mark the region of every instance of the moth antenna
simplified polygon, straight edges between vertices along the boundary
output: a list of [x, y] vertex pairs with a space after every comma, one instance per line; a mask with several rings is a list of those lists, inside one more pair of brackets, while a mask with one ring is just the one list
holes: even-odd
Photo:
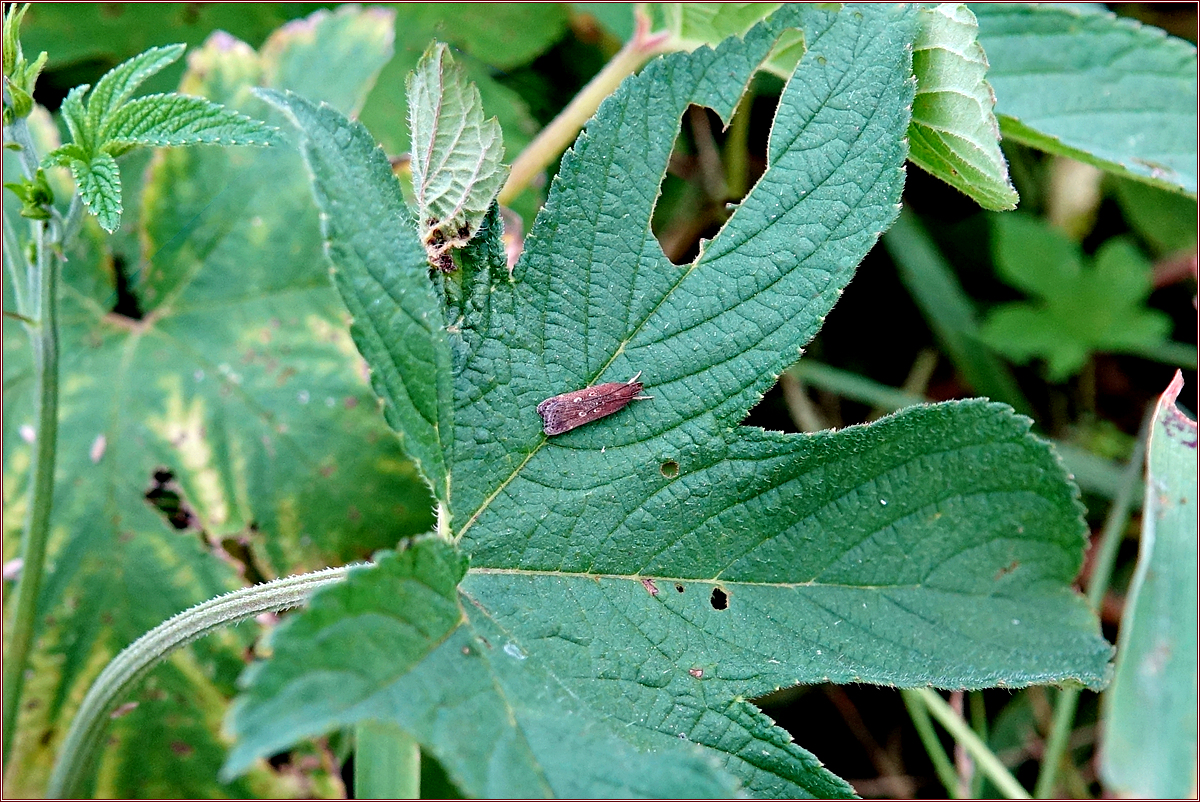
[[635, 383], [642, 373], [642, 371], [638, 371], [633, 377], [626, 382], [627, 384], [631, 384]]
[[654, 398], [653, 396], [637, 395], [639, 396], [635, 396], [630, 400], [650, 400]]

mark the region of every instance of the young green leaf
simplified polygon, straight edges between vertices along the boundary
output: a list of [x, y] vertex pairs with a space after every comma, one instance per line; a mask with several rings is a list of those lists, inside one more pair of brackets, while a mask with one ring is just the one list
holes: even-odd
[[994, 257], [999, 274], [1009, 283], [1033, 295], [1036, 301], [1005, 304], [991, 310], [980, 331], [984, 342], [1019, 363], [1037, 357], [1046, 359], [1050, 381], [1063, 381], [1081, 368], [1092, 351], [1134, 352], [1161, 344], [1169, 331], [1171, 321], [1161, 312], [1145, 308], [1151, 289], [1150, 264], [1127, 238], [1109, 239], [1097, 252], [1093, 264], [1083, 256], [1078, 246], [1061, 233], [1021, 215], [1004, 215], [994, 218]]
[[54, 194], [47, 180], [44, 170], [39, 168], [33, 180], [23, 179], [19, 182], [4, 183], [4, 187], [12, 191], [22, 201], [21, 216], [29, 219], [42, 220], [49, 220], [51, 216], [49, 210], [54, 201]]
[[455, 269], [449, 250], [464, 247], [475, 234], [509, 172], [501, 163], [503, 152], [502, 136], [496, 119], [485, 120], [479, 92], [454, 61], [445, 45], [433, 44], [427, 51], [406, 83], [412, 146], [412, 174], [418, 209], [418, 230], [430, 264], [445, 272]]
[[176, 61], [184, 52], [185, 46], [180, 43], [163, 47], [154, 47], [129, 59], [106, 73], [97, 83], [88, 100], [87, 109], [88, 114], [87, 123], [90, 130], [101, 131], [109, 117], [128, 100], [145, 80]]
[[33, 93], [37, 79], [47, 60], [47, 53], [43, 51], [31, 64], [24, 57], [20, 39], [20, 27], [24, 16], [31, 4], [10, 3], [3, 20], [3, 74], [6, 97], [4, 113], [4, 126], [10, 125], [14, 118], [26, 118], [34, 108]]
[[[306, 734], [363, 717], [386, 719], [414, 735], [471, 794], [529, 794], [530, 771], [547, 779], [543, 793], [613, 793], [588, 772], [598, 738], [616, 737], [638, 751], [675, 751], [684, 740], [699, 745], [756, 796], [845, 796], [851, 790], [745, 699], [801, 682], [862, 681], [908, 686], [977, 687], [1072, 680], [1102, 686], [1110, 650], [1085, 602], [1069, 587], [1081, 563], [1084, 529], [1075, 490], [1051, 450], [1007, 407], [978, 400], [914, 408], [869, 426], [798, 437], [738, 425], [818, 328], [862, 259], [898, 212], [912, 93], [910, 47], [917, 26], [915, 9], [891, 5], [783, 7], [741, 38], [652, 62], [608, 99], [566, 156], [512, 276], [492, 258], [500, 245], [465, 250], [461, 305], [451, 310], [452, 329], [432, 329], [409, 307], [433, 293], [422, 263], [411, 263], [417, 238], [392, 235], [387, 225], [405, 212], [359, 126], [295, 96], [276, 96], [298, 125], [322, 210], [339, 287], [371, 345], [364, 352], [376, 371], [400, 371], [413, 347], [452, 350], [452, 409], [439, 388], [433, 417], [393, 416], [405, 437], [445, 451], [452, 532], [472, 562], [455, 596], [464, 623], [427, 636], [424, 654], [390, 654], [385, 639], [346, 635], [344, 649], [317, 650], [312, 638], [370, 624], [380, 593], [346, 589], [349, 615], [321, 617], [320, 626], [288, 634], [289, 659], [256, 669], [230, 725], [241, 741], [228, 767], [234, 771]], [[648, 225], [682, 115], [694, 103], [730, 118], [747, 83], [785, 30], [803, 28], [808, 47], [778, 105], [764, 174], [718, 235], [690, 265], [670, 264]], [[598, 382], [626, 380], [639, 370], [653, 399], [548, 440], [535, 406], [549, 396]], [[444, 379], [416, 376], [376, 383], [388, 406], [404, 401], [405, 379], [431, 385]], [[548, 734], [536, 713], [567, 710], [571, 727]], [[401, 666], [385, 674], [357, 673], [359, 643], [375, 665]], [[500, 721], [515, 721], [537, 742], [515, 744]], [[350, 170], [349, 153], [377, 164]], [[498, 241], [494, 215], [482, 235]]]
[[118, 155], [138, 145], [158, 147], [195, 145], [200, 144], [268, 146], [278, 141], [274, 131], [256, 120], [203, 98], [171, 94], [141, 97], [127, 103], [108, 117], [98, 133], [103, 149]]
[[74, 87], [62, 103], [62, 113], [74, 141], [45, 155], [43, 165], [69, 165], [85, 204], [106, 231], [113, 232], [119, 226], [121, 214], [120, 177], [116, 159], [138, 145], [171, 146], [206, 144], [267, 146], [277, 141], [273, 130], [264, 124], [205, 99], [175, 94], [149, 96], [128, 100], [144, 80], [177, 60], [185, 48], [181, 45], [153, 48], [113, 68], [102, 77], [84, 104], [89, 85]]
[[1107, 693], [1100, 767], [1107, 789], [1124, 797], [1153, 798], [1183, 798], [1193, 795], [1196, 786], [1197, 710], [1197, 425], [1175, 402], [1183, 387], [1183, 375], [1178, 372], [1158, 401], [1148, 437], [1146, 488], [1138, 562], [1121, 621], [1119, 648], [1113, 684]]
[[1197, 60], [1195, 46], [1160, 30], [1092, 7], [1057, 4], [980, 4], [972, 5], [979, 24], [979, 39], [990, 63], [988, 78], [996, 92], [996, 109], [1003, 137], [1196, 197]]
[[995, 96], [985, 78], [988, 67], [987, 58], [977, 40], [978, 27], [974, 15], [962, 4], [942, 3], [920, 10], [920, 32], [914, 44], [914, 70], [918, 81], [909, 136], [911, 161], [965, 193], [986, 209], [998, 211], [1014, 209], [1019, 198], [1009, 179], [1006, 161], [999, 147], [1000, 130], [993, 112]]
[[71, 171], [82, 200], [88, 209], [97, 219], [102, 228], [111, 233], [119, 226], [122, 209], [120, 173], [115, 160], [109, 153], [99, 152], [87, 161], [77, 158], [69, 159], [67, 163]]

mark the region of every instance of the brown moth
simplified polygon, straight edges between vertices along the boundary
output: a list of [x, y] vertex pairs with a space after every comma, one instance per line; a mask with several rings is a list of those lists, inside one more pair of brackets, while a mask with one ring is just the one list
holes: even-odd
[[551, 397], [538, 404], [536, 409], [544, 421], [544, 431], [546, 435], [557, 435], [621, 410], [633, 400], [646, 400], [653, 397], [640, 395], [644, 385], [636, 379], [641, 375], [641, 371], [626, 382], [611, 382], [593, 386]]

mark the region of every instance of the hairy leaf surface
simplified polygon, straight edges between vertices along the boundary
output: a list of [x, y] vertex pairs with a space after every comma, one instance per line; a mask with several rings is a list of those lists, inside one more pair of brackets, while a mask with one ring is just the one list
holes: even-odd
[[[454, 392], [436, 414], [453, 418], [453, 446], [447, 449], [451, 533], [470, 564], [437, 631], [394, 652], [380, 632], [410, 625], [363, 570], [337, 591], [353, 611], [280, 632], [276, 648], [298, 649], [255, 670], [231, 724], [242, 740], [226, 768], [235, 771], [305, 734], [367, 718], [384, 718], [411, 732], [469, 794], [612, 794], [596, 777], [580, 784], [555, 774], [558, 760], [587, 773], [610, 736], [681, 770], [696, 744], [755, 796], [843, 796], [851, 790], [746, 699], [795, 683], [831, 680], [960, 688], [1072, 680], [1101, 685], [1110, 651], [1085, 603], [1069, 588], [1082, 558], [1083, 528], [1076, 492], [1054, 455], [1009, 408], [979, 400], [912, 408], [870, 426], [798, 436], [739, 426], [742, 418], [818, 329], [860, 261], [898, 214], [912, 92], [910, 55], [917, 13], [909, 7], [866, 5], [840, 8], [784, 7], [741, 38], [656, 60], [607, 99], [566, 157], [511, 277], [498, 253], [499, 232], [492, 214], [462, 275], [460, 304], [420, 347], [452, 352]], [[708, 105], [728, 120], [752, 75], [785, 30], [803, 29], [806, 51], [781, 99], [768, 146], [767, 172], [692, 264], [672, 265], [648, 225], [681, 117], [690, 104]], [[393, 197], [386, 161], [361, 126], [294, 96], [276, 95], [300, 127], [310, 168], [332, 233], [365, 237], [372, 207]], [[328, 243], [343, 288], [363, 287], [364, 327], [403, 314], [402, 299], [439, 297], [429, 280], [411, 281], [409, 265], [339, 258], [338, 239]], [[639, 371], [651, 399], [549, 439], [535, 408], [542, 399], [599, 382], [624, 381]], [[525, 717], [549, 707], [571, 723], [547, 741], [544, 723]], [[474, 723], [501, 722], [478, 737], [453, 738], [467, 704]], [[414, 343], [385, 343], [367, 358], [376, 369]], [[343, 646], [306, 656], [298, 644], [328, 638]], [[419, 250], [416, 233], [395, 235], [405, 259]], [[371, 167], [352, 174], [336, 168], [342, 159], [360, 159]], [[518, 775], [495, 771], [502, 755]], [[367, 662], [352, 645], [371, 644]]]

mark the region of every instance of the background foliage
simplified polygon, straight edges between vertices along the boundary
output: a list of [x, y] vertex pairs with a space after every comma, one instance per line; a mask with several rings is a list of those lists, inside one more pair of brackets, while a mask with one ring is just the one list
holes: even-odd
[[[115, 650], [180, 609], [245, 581], [361, 559], [431, 525], [429, 494], [382, 419], [328, 277], [307, 176], [294, 149], [169, 151], [122, 161], [124, 226], [112, 240], [89, 228], [72, 254], [64, 277], [62, 422], [53, 564], [40, 607], [46, 613], [6, 794], [37, 795], [61, 734], [89, 680]], [[1088, 16], [1037, 18], [975, 8], [1020, 209], [1012, 219], [989, 213], [911, 165], [903, 201], [911, 213], [868, 258], [798, 365], [750, 411], [747, 423], [782, 431], [851, 425], [880, 414], [888, 387], [937, 401], [985, 392], [1033, 415], [1037, 432], [1056, 438], [1083, 488], [1088, 523], [1098, 532], [1147, 404], [1181, 363], [1188, 388], [1195, 388], [1195, 155], [1171, 151], [1175, 111], [1149, 105], [1188, 93], [1176, 83], [1148, 89], [1137, 78], [1177, 70], [1187, 46], [1126, 20], [1114, 28]], [[290, 90], [358, 117], [391, 156], [409, 148], [403, 80], [433, 37], [450, 43], [502, 128], [507, 153], [516, 155], [633, 31], [628, 7], [427, 4], [314, 13], [310, 4], [96, 4], [73, 9], [39, 3], [27, 15], [24, 49], [51, 53], [35, 99], [53, 111], [70, 88], [149, 46], [188, 41], [187, 67], [163, 71], [144, 90], [198, 93], [289, 130], [282, 117], [248, 93], [251, 84]], [[344, 791], [338, 734], [292, 751], [230, 784], [216, 784], [226, 747], [217, 728], [255, 633], [239, 628], [202, 640], [153, 673], [131, 711], [118, 720], [91, 793], [117, 796], [336, 795]], [[765, 697], [764, 710], [862, 795], [944, 794], [893, 689], [813, 684]], [[673, 262], [689, 261], [767, 166], [766, 138], [781, 82], [760, 74], [726, 131], [710, 112], [688, 110], [653, 217], [653, 232]], [[1034, 770], [1055, 690], [1036, 688], [1017, 694], [997, 689], [960, 696], [987, 731], [990, 745], [1026, 780]], [[24, 505], [28, 369], [24, 335], [5, 319], [4, 557], [12, 557]], [[1048, 129], [1038, 100], [1066, 89], [1046, 89], [1088, 59], [1130, 84], [1119, 120], [1093, 105], [1075, 110], [1088, 124]], [[1097, 793], [1086, 759], [1095, 741], [1096, 697], [1085, 695], [1065, 789]], [[1135, 525], [1119, 554], [1116, 584], [1099, 613], [1112, 642], [1136, 551]], [[1131, 130], [1168, 138], [1150, 162], [1103, 149]], [[1085, 50], [1047, 46], [1057, 23], [1075, 19], [1107, 44]], [[1054, 56], [1032, 84], [1019, 84], [1013, 51], [1031, 40]], [[872, 380], [860, 394], [803, 367], [809, 360]], [[1004, 249], [1034, 242], [1048, 265], [1032, 279]], [[1158, 184], [1075, 170], [1049, 154], [1081, 155], [1094, 164]], [[529, 225], [541, 191], [536, 187], [513, 204]], [[1065, 320], [1078, 322], [1070, 338], [1035, 337], [1039, 325], [1059, 333]], [[1004, 315], [1018, 308], [1032, 323], [1005, 330]], [[431, 760], [426, 791], [449, 790]], [[37, 118], [37, 132], [49, 143], [57, 136], [50, 118]], [[976, 779], [972, 793], [995, 793]], [[922, 246], [932, 259], [913, 263]]]

